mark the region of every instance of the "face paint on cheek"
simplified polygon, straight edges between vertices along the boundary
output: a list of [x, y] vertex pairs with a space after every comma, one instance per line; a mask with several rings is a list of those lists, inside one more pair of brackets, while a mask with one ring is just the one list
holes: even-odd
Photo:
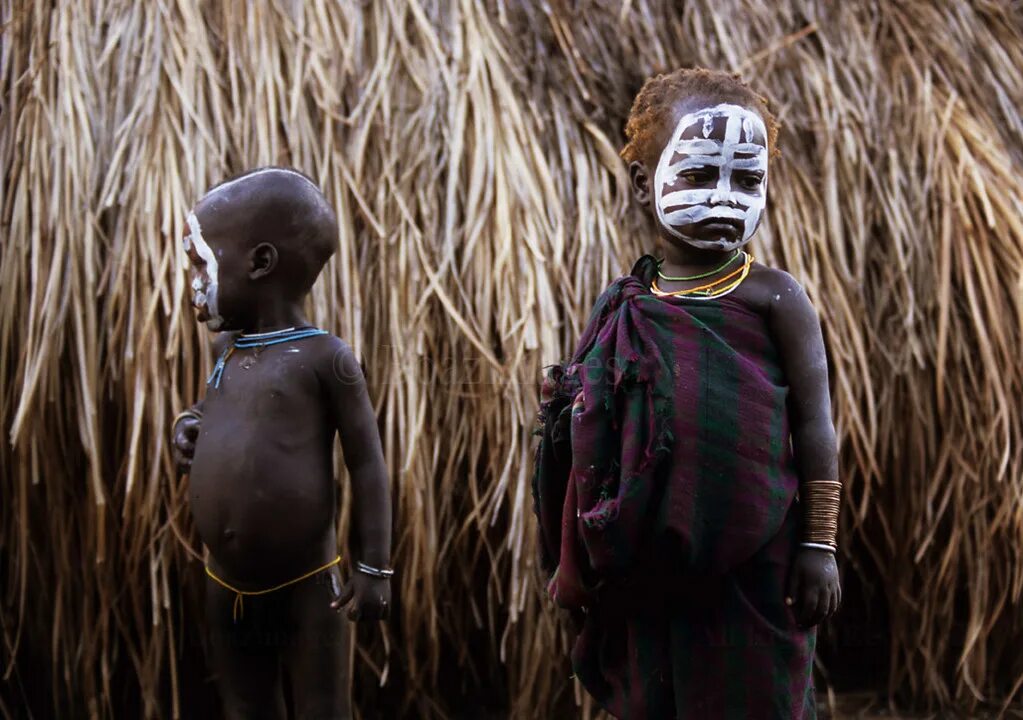
[[[747, 243], [757, 228], [766, 203], [767, 181], [767, 166], [766, 129], [760, 116], [747, 108], [730, 104], [720, 104], [684, 115], [679, 121], [670, 140], [662, 152], [654, 177], [657, 215], [661, 223], [669, 233], [696, 247], [732, 250]], [[733, 220], [742, 224], [742, 236], [734, 239], [703, 240], [686, 235], [680, 228], [709, 220]], [[687, 169], [715, 170], [718, 179], [713, 187], [667, 191]], [[742, 173], [758, 172], [762, 178], [757, 188], [752, 189], [736, 184], [733, 177], [737, 171]], [[725, 120], [723, 137], [713, 138], [715, 120]], [[689, 137], [682, 137], [690, 129]], [[677, 155], [682, 158], [673, 162]]]
[[193, 281], [192, 286], [196, 293], [194, 301], [196, 305], [205, 304], [209, 318], [206, 322], [208, 327], [212, 330], [218, 330], [223, 324], [223, 318], [218, 314], [217, 301], [218, 277], [218, 263], [215, 255], [210, 247], [204, 240], [198, 220], [194, 213], [189, 213], [187, 220], [190, 230], [190, 234], [186, 240], [194, 249], [196, 253], [205, 263], [205, 272], [209, 280], [205, 294], [201, 292], [196, 283], [201, 287], [201, 279], [197, 278]]

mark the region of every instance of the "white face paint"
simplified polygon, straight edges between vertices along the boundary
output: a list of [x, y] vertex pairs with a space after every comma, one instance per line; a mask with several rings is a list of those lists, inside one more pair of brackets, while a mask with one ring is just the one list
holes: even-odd
[[194, 291], [193, 304], [196, 308], [205, 309], [207, 317], [205, 321], [208, 327], [215, 331], [220, 329], [223, 324], [223, 318], [218, 314], [217, 301], [218, 279], [218, 264], [215, 254], [203, 238], [197, 217], [193, 212], [188, 215], [187, 222], [191, 233], [183, 238], [183, 244], [186, 254], [191, 248], [204, 262], [206, 267], [193, 279], [192, 287]]
[[746, 108], [730, 104], [721, 104], [685, 114], [679, 121], [669, 142], [662, 152], [654, 177], [657, 217], [668, 232], [695, 247], [704, 249], [733, 250], [747, 243], [757, 228], [766, 203], [767, 185], [767, 163], [766, 130], [760, 115]]

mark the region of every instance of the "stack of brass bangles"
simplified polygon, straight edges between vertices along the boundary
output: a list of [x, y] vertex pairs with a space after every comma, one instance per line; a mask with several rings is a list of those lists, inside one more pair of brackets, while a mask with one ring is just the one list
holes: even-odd
[[837, 536], [842, 484], [837, 481], [808, 481], [801, 484], [800, 490], [804, 514], [804, 541], [801, 546], [827, 550], [834, 553], [837, 548]]

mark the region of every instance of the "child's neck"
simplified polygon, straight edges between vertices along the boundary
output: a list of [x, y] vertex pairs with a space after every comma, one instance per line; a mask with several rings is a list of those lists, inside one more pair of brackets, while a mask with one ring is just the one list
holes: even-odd
[[696, 271], [718, 265], [725, 261], [734, 254], [734, 250], [727, 251], [702, 249], [680, 244], [679, 245], [662, 242], [661, 249], [664, 260], [660, 270], [666, 274], [686, 274], [680, 271]]
[[244, 329], [243, 333], [264, 333], [309, 324], [304, 314], [299, 303], [270, 296], [259, 298], [258, 308], [251, 321]]

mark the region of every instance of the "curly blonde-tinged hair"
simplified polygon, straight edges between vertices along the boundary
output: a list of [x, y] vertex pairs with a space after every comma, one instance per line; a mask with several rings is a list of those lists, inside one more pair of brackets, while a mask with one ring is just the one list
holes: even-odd
[[672, 72], [658, 75], [647, 80], [634, 100], [625, 129], [627, 142], [620, 152], [621, 157], [627, 162], [639, 160], [661, 151], [661, 147], [651, 148], [651, 144], [657, 140], [665, 122], [670, 120], [674, 104], [681, 98], [687, 96], [699, 96], [724, 102], [731, 102], [754, 110], [761, 115], [766, 129], [769, 158], [779, 155], [777, 148], [778, 123], [768, 106], [767, 100], [751, 88], [736, 74], [702, 68], [682, 68]]

